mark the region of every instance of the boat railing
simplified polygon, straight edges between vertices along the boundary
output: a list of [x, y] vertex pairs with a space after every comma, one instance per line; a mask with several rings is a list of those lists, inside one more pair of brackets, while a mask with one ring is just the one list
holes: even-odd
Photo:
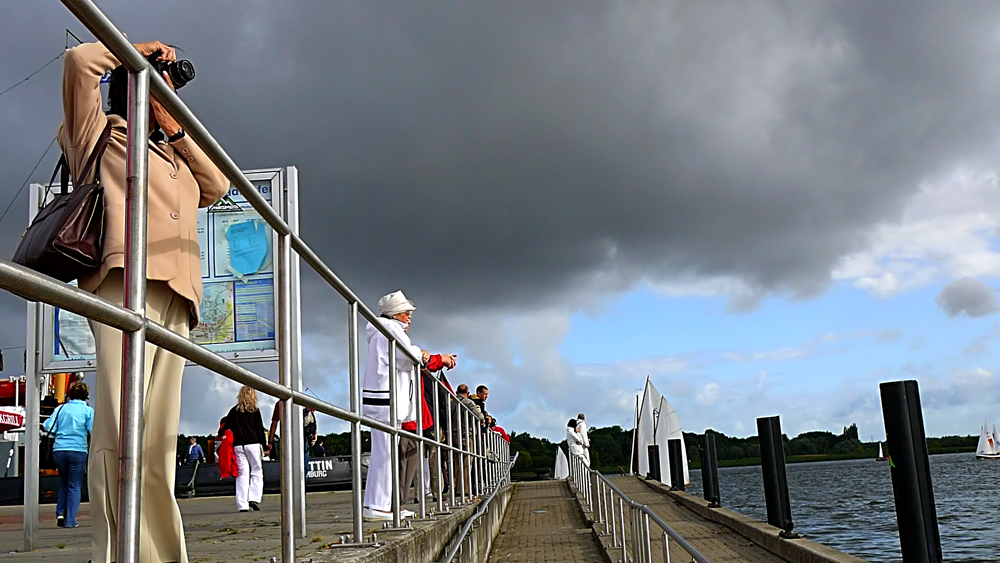
[[593, 515], [595, 525], [602, 527], [605, 533], [611, 535], [611, 547], [622, 549], [622, 561], [626, 563], [652, 563], [652, 547], [654, 540], [650, 526], [651, 520], [660, 530], [664, 561], [670, 562], [670, 540], [674, 542], [690, 555], [693, 561], [700, 563], [710, 563], [708, 559], [683, 538], [646, 505], [633, 501], [606, 477], [586, 464], [581, 456], [569, 454], [569, 480], [576, 485], [581, 504]]
[[[499, 466], [510, 460], [509, 444], [496, 433], [484, 429], [469, 410], [439, 380], [435, 384], [448, 391], [447, 401], [459, 404], [456, 418], [448, 407], [445, 422], [434, 416], [434, 438], [400, 430], [396, 414], [398, 400], [409, 400], [411, 390], [396, 389], [396, 356], [401, 352], [419, 373], [421, 362], [384, 327], [377, 317], [266, 201], [201, 122], [113, 24], [91, 0], [61, 0], [64, 5], [117, 57], [129, 72], [125, 270], [124, 307], [5, 260], [0, 260], [0, 288], [27, 300], [52, 305], [122, 331], [125, 363], [122, 372], [121, 442], [115, 561], [133, 563], [139, 560], [140, 514], [142, 381], [146, 341], [221, 375], [282, 401], [280, 433], [291, 438], [281, 442], [281, 562], [293, 563], [296, 537], [305, 537], [304, 468], [292, 446], [301, 441], [302, 425], [296, 422], [294, 404], [351, 423], [353, 545], [364, 545], [361, 472], [361, 426], [391, 434], [392, 525], [401, 525], [398, 440], [405, 438], [416, 441], [420, 460], [426, 447], [440, 448], [439, 453], [447, 452], [449, 481], [455, 484], [456, 464], [471, 467], [470, 487], [451, 487], [447, 503], [442, 493], [443, 455], [436, 456], [438, 510], [470, 502], [503, 479]], [[144, 316], [147, 200], [147, 129], [150, 94], [154, 95], [278, 236], [277, 270], [279, 293], [277, 308], [278, 383], [264, 378], [149, 320]], [[294, 252], [346, 301], [348, 361], [350, 403], [348, 409], [303, 393], [292, 379], [295, 341], [292, 337], [290, 283]], [[359, 316], [367, 320], [389, 340], [390, 421], [386, 423], [364, 416], [361, 411], [358, 336]], [[39, 391], [37, 383], [28, 386], [24, 502], [24, 550], [35, 550], [38, 522], [38, 487]], [[428, 509], [424, 495], [419, 493], [419, 517], [425, 517]], [[414, 377], [413, 400], [420, 398], [420, 377]], [[439, 393], [434, 392], [434, 414], [440, 413]], [[426, 488], [423, 472], [418, 472], [420, 492]], [[29, 356], [30, 373], [37, 376], [37, 366]], [[416, 408], [418, 428], [422, 428], [422, 409]], [[453, 442], [453, 435], [470, 438]]]
[[[444, 556], [439, 563], [450, 563], [455, 557], [469, 542], [467, 542], [468, 534], [475, 522], [485, 515], [498, 492], [504, 487], [511, 484], [510, 474], [518, 458], [519, 452], [515, 452], [514, 457], [500, 469], [502, 476], [501, 480], [493, 487], [490, 493], [482, 502], [475, 513], [468, 518], [454, 538]], [[489, 554], [489, 547], [487, 544], [485, 552]], [[492, 529], [496, 529], [495, 525]]]

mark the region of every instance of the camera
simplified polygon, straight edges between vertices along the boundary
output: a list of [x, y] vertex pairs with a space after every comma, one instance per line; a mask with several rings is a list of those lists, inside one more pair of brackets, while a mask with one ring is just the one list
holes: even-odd
[[192, 62], [185, 59], [174, 61], [164, 61], [156, 59], [162, 54], [158, 51], [149, 55], [147, 59], [154, 70], [161, 75], [165, 72], [169, 75], [175, 89], [180, 89], [195, 77], [195, 69]]

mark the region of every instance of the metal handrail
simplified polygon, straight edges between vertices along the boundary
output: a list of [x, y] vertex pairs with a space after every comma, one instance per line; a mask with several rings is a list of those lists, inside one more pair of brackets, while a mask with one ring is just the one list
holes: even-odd
[[[625, 512], [625, 506], [630, 507], [633, 562], [638, 563], [651, 563], [651, 540], [648, 521], [652, 520], [663, 531], [663, 547], [665, 561], [670, 562], [668, 536], [685, 550], [697, 563], [710, 563], [710, 561], [659, 517], [655, 512], [646, 505], [632, 500], [606, 477], [599, 472], [588, 467], [580, 456], [571, 454], [569, 479], [575, 483], [582, 494], [581, 503], [586, 503], [594, 514], [595, 523], [603, 524], [606, 532], [612, 534], [612, 547], [621, 547], [623, 551], [623, 559], [627, 560]], [[620, 519], [616, 521], [614, 496], [618, 497], [618, 515]], [[610, 496], [604, 493], [610, 491]]]
[[[140, 342], [124, 377], [142, 371], [142, 341], [152, 343], [219, 374], [292, 404], [300, 405], [351, 423], [354, 540], [362, 542], [360, 495], [360, 425], [391, 434], [396, 442], [403, 437], [416, 441], [422, 458], [423, 447], [428, 444], [476, 464], [474, 491], [500, 479], [496, 474], [486, 472], [486, 447], [497, 448], [503, 459], [509, 459], [509, 446], [484, 432], [478, 423], [472, 423], [472, 411], [460, 402], [459, 428], [472, 435], [467, 447], [452, 444], [451, 407], [447, 408], [449, 422], [447, 439], [439, 441], [363, 416], [358, 399], [357, 316], [358, 312], [389, 340], [391, 354], [397, 353], [399, 340], [384, 327], [377, 316], [351, 291], [263, 198], [210, 133], [157, 73], [148, 71], [148, 63], [91, 0], [61, 0], [64, 5], [117, 57], [132, 75], [129, 96], [130, 109], [148, 108], [148, 97], [151, 92], [279, 236], [279, 285], [287, 289], [291, 250], [295, 252], [347, 301], [349, 308], [351, 411], [294, 390], [288, 379], [291, 360], [288, 326], [279, 331], [279, 383], [272, 382], [227, 360], [148, 319], [143, 315], [145, 222], [145, 136], [130, 126], [128, 135], [129, 191], [129, 236], [126, 246], [126, 308], [4, 260], [0, 260], [0, 288], [30, 300], [53, 305], [123, 331], [131, 347]], [[138, 553], [138, 484], [141, 474], [137, 474], [126, 492], [119, 516], [119, 561], [135, 561]], [[294, 562], [294, 537], [292, 533], [291, 465], [282, 461], [282, 562]], [[137, 468], [140, 437], [135, 430], [140, 422], [134, 414], [141, 411], [142, 394], [128, 397], [122, 431], [128, 437], [122, 456]], [[25, 505], [25, 545], [32, 550], [38, 507], [29, 517], [27, 501]], [[393, 466], [394, 524], [399, 524], [398, 466]], [[284, 408], [281, 428], [284, 435], [295, 436], [289, 408]], [[419, 375], [421, 360], [405, 347], [401, 351], [413, 364], [413, 370]], [[292, 460], [291, 440], [285, 440], [283, 460]], [[414, 400], [421, 400], [420, 377], [414, 377]], [[435, 438], [440, 436], [441, 424], [435, 407]], [[449, 391], [449, 403], [458, 399], [438, 380], [434, 384]], [[286, 290], [279, 308], [289, 311]], [[390, 362], [390, 380], [395, 381], [396, 363]], [[417, 426], [422, 429], [422, 411], [417, 408]], [[421, 494], [420, 515], [425, 516], [425, 503]], [[438, 503], [444, 507], [439, 478]], [[437, 474], [441, 475], [442, 458], [438, 455]], [[473, 492], [463, 491], [459, 503]], [[419, 472], [421, 490], [424, 486], [423, 472]], [[449, 474], [454, 475], [454, 463], [449, 463]], [[390, 393], [390, 400], [395, 402], [397, 392]], [[450, 505], [455, 505], [454, 486]], [[437, 408], [438, 392], [433, 393]]]
[[461, 545], [475, 521], [484, 515], [493, 499], [502, 487], [510, 484], [510, 474], [520, 452], [515, 452], [514, 456], [508, 463], [506, 468], [503, 472], [505, 478], [498, 483], [489, 495], [481, 504], [478, 510], [471, 516], [466, 521], [443, 558], [439, 563], [450, 563], [460, 549]]

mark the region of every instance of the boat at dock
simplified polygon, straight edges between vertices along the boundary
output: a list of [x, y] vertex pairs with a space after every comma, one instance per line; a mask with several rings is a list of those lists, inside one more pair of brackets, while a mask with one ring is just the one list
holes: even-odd
[[884, 455], [883, 448], [881, 442], [879, 442], [878, 453], [877, 458], [876, 456], [876, 461], [886, 461], [888, 458]]

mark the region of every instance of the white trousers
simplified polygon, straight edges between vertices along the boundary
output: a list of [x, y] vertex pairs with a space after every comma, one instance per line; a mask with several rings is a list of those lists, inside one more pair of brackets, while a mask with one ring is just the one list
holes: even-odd
[[[372, 450], [365, 485], [363, 506], [382, 511], [391, 511], [392, 498], [391, 450], [393, 443], [393, 436], [378, 430], [371, 429], [371, 442]], [[367, 416], [380, 421], [388, 421], [389, 413], [389, 407], [381, 406], [363, 405], [363, 413]]]
[[263, 488], [262, 453], [260, 444], [250, 444], [243, 446], [235, 446], [234, 448], [238, 471], [236, 483], [236, 502], [239, 510], [249, 510], [249, 502], [261, 502]]

